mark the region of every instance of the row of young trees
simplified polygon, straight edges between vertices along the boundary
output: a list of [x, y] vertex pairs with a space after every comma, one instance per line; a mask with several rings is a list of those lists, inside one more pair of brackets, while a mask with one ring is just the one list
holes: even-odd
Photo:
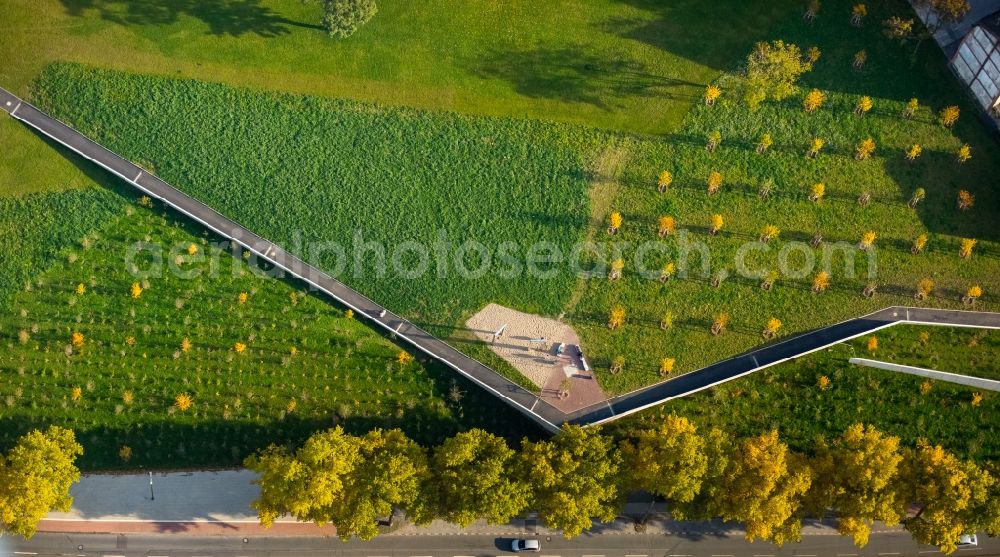
[[745, 524], [747, 540], [763, 539], [779, 544], [800, 539], [801, 519], [836, 513], [839, 532], [864, 547], [875, 521], [903, 525], [917, 541], [950, 552], [961, 534], [979, 531], [1000, 534], [1000, 475], [922, 441], [914, 448], [901, 446], [899, 439], [858, 423], [833, 440], [819, 439], [811, 455], [796, 453], [780, 440], [777, 431], [738, 440], [715, 428], [703, 433], [685, 418], [670, 415], [650, 428], [633, 430], [628, 438], [617, 441], [597, 428], [566, 426], [553, 438], [536, 442], [525, 440], [517, 452], [502, 439], [480, 429], [460, 433], [427, 451], [398, 430], [374, 430], [362, 436], [347, 435], [340, 427], [315, 434], [295, 451], [275, 446], [247, 459], [247, 466], [260, 474], [261, 496], [254, 504], [264, 526], [287, 514], [302, 520], [335, 524], [341, 537], [373, 538], [378, 532], [376, 520], [401, 507], [419, 525], [440, 517], [464, 526], [480, 518], [500, 524], [533, 509], [548, 527], [561, 529], [567, 538], [581, 534], [595, 519], [607, 521], [618, 515], [628, 493], [643, 489], [666, 501], [674, 518], [699, 520], [716, 517]]

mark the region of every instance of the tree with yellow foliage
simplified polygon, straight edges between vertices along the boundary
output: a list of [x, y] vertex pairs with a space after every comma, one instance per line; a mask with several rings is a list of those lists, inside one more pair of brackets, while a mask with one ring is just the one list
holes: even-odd
[[983, 295], [983, 290], [981, 286], [977, 285], [973, 285], [968, 288], [964, 297], [963, 298], [963, 303], [970, 306], [974, 307], [979, 298]]
[[953, 126], [960, 116], [960, 110], [958, 106], [952, 105], [944, 108], [939, 112], [938, 119], [939, 123], [944, 126], [949, 128]]
[[825, 183], [817, 183], [812, 185], [810, 189], [809, 200], [815, 203], [819, 202], [824, 197], [825, 193]]
[[665, 193], [673, 181], [673, 175], [667, 170], [665, 170], [660, 173], [658, 180], [658, 191], [661, 193]]
[[671, 414], [664, 417], [655, 427], [637, 431], [628, 439], [622, 442], [620, 447], [623, 458], [624, 469], [629, 471], [629, 488], [633, 490], [644, 490], [668, 501], [686, 503], [692, 501], [700, 493], [702, 481], [708, 469], [708, 456], [705, 451], [705, 440], [697, 431], [697, 427], [686, 418]]
[[773, 317], [768, 320], [768, 321], [765, 327], [762, 332], [763, 338], [767, 339], [771, 339], [775, 337], [782, 326], [782, 322], [778, 319]]
[[977, 240], [970, 238], [961, 238], [960, 243], [959, 256], [963, 259], [970, 259], [973, 252], [973, 247], [977, 244]]
[[902, 112], [902, 117], [905, 119], [911, 119], [915, 114], [919, 107], [919, 102], [917, 98], [911, 98], [907, 103], [904, 108]]
[[738, 521], [744, 523], [747, 541], [762, 539], [780, 546], [789, 541], [801, 540], [801, 511], [804, 497], [811, 485], [812, 473], [805, 459], [789, 450], [779, 439], [777, 429], [761, 435], [743, 439], [731, 454], [712, 501], [708, 502], [710, 513], [728, 521]]
[[707, 190], [709, 195], [711, 196], [717, 193], [721, 187], [723, 181], [723, 177], [721, 173], [717, 171], [712, 171], [709, 175], [707, 181]]
[[713, 335], [719, 335], [724, 332], [728, 324], [729, 320], [729, 315], [723, 312], [716, 315], [712, 323], [710, 330]]
[[772, 224], [768, 224], [763, 227], [759, 237], [759, 241], [763, 243], [767, 243], [772, 240], [777, 238], [780, 234], [780, 230], [777, 226]]
[[82, 333], [78, 332], [73, 332], [71, 336], [71, 343], [74, 348], [80, 348], [84, 345], [85, 341], [85, 337]]
[[661, 270], [660, 278], [659, 280], [664, 283], [668, 281], [672, 278], [676, 271], [676, 266], [674, 262], [666, 262]]
[[867, 60], [868, 56], [866, 50], [862, 49], [855, 54], [853, 60], [852, 64], [855, 69], [859, 70], [863, 68]]
[[880, 521], [890, 526], [897, 524], [906, 516], [907, 501], [905, 490], [900, 489], [899, 469], [904, 457], [901, 451], [899, 438], [887, 435], [870, 426], [858, 423], [852, 425], [831, 443], [822, 438], [818, 439], [814, 457], [809, 461], [815, 473], [813, 483], [805, 502], [812, 515], [823, 516], [827, 509], [834, 509], [837, 516], [837, 527], [841, 535], [850, 536], [858, 547], [866, 546], [874, 521]]
[[817, 387], [822, 391], [826, 391], [830, 389], [832, 385], [832, 382], [827, 375], [820, 375], [817, 380]]
[[820, 49], [816, 46], [812, 46], [806, 50], [805, 59], [810, 66], [812, 66], [821, 58], [821, 53]]
[[609, 219], [609, 224], [608, 233], [612, 235], [617, 233], [622, 225], [623, 219], [621, 213], [617, 211], [615, 211], [610, 214]]
[[77, 295], [81, 296], [85, 294], [86, 292], [86, 287], [83, 283], [79, 283], [74, 290]]
[[855, 155], [856, 160], [862, 161], [868, 159], [876, 149], [876, 145], [872, 138], [867, 138], [859, 143], [856, 148]]
[[869, 112], [873, 106], [873, 100], [868, 96], [863, 96], [858, 99], [853, 113], [858, 116], [863, 116]]
[[674, 368], [675, 362], [675, 358], [662, 358], [660, 361], [659, 372], [661, 377], [665, 377], [672, 373]]
[[142, 286], [137, 282], [133, 282], [130, 288], [130, 296], [134, 299], [138, 299], [141, 295], [143, 291]]
[[722, 229], [724, 225], [724, 220], [722, 214], [713, 214], [711, 218], [711, 224], [709, 232], [713, 236], [718, 234]]
[[870, 354], [874, 354], [877, 351], [879, 343], [878, 344], [878, 339], [875, 335], [868, 338], [866, 345], [866, 349]]
[[190, 339], [185, 337], [181, 340], [180, 348], [181, 352], [185, 353], [189, 352], [193, 345]]
[[626, 316], [626, 310], [621, 306], [615, 306], [609, 313], [608, 327], [613, 330], [621, 328], [624, 324]]
[[974, 206], [975, 200], [975, 196], [966, 190], [960, 190], [958, 196], [958, 208], [964, 211], [969, 209]]
[[721, 132], [718, 130], [713, 130], [706, 135], [706, 149], [710, 152], [714, 152], [719, 145], [721, 144], [722, 138]]
[[397, 354], [396, 358], [396, 362], [401, 365], [406, 365], [412, 362], [414, 358], [411, 354], [401, 349]]
[[906, 150], [905, 155], [907, 160], [912, 162], [921, 155], [922, 151], [922, 146], [919, 144], [913, 144]]
[[661, 216], [658, 220], [658, 234], [661, 238], [674, 233], [676, 226], [674, 217], [670, 216]]
[[934, 287], [934, 281], [929, 278], [923, 278], [918, 281], [915, 297], [918, 301], [924, 300], [930, 296]]
[[805, 96], [803, 102], [803, 108], [808, 113], [813, 113], [823, 105], [826, 99], [825, 93], [818, 89], [811, 89]]
[[868, 251], [872, 247], [877, 236], [874, 231], [865, 231], [862, 235], [857, 247], [862, 251]]
[[183, 393], [176, 395], [173, 406], [182, 412], [187, 410], [191, 408], [193, 401], [192, 397], [187, 393]]
[[921, 253], [925, 248], [928, 241], [928, 234], [919, 234], [913, 241], [911, 248], [911, 253], [915, 255]]
[[855, 26], [859, 27], [863, 24], [863, 19], [868, 13], [866, 5], [863, 3], [858, 3], [853, 6], [851, 12], [851, 24]]
[[45, 431], [33, 430], [22, 436], [6, 455], [0, 455], [0, 530], [30, 538], [34, 535], [38, 524], [50, 511], [68, 512], [73, 502], [70, 490], [71, 485], [79, 480], [81, 474], [75, 464], [76, 458], [84, 452], [81, 445], [77, 443], [73, 431], [56, 426], [50, 426]]
[[807, 158], [816, 158], [816, 157], [826, 142], [820, 138], [813, 138], [811, 141], [810, 146], [806, 154]]
[[244, 353], [247, 347], [245, 343], [240, 342], [236, 342], [234, 345], [234, 350], [237, 354], [241, 354]]
[[706, 106], [713, 106], [716, 100], [721, 96], [722, 92], [718, 86], [714, 85], [707, 85], [704, 95], [704, 102]]
[[814, 277], [812, 283], [812, 293], [819, 293], [824, 291], [830, 286], [830, 276], [828, 272], [824, 271], [819, 271]]
[[957, 160], [961, 165], [971, 159], [971, 148], [968, 144], [964, 144], [960, 146], [957, 152]]
[[939, 446], [930, 445], [926, 440], [919, 440], [917, 448], [903, 461], [903, 486], [906, 490], [907, 500], [918, 505], [918, 509], [912, 517], [903, 520], [904, 527], [918, 543], [937, 546], [943, 553], [953, 552], [961, 535], [983, 529], [995, 532], [1000, 518], [1000, 510], [995, 503], [998, 480], [972, 462], [959, 459]]
[[197, 245], [193, 243], [192, 243], [190, 244], [189, 244], [186, 250], [189, 256], [193, 256], [197, 254], [199, 249]]
[[925, 189], [921, 187], [917, 187], [914, 191], [911, 197], [908, 202], [908, 207], [912, 209], [916, 207], [918, 203], [924, 199], [926, 195]]

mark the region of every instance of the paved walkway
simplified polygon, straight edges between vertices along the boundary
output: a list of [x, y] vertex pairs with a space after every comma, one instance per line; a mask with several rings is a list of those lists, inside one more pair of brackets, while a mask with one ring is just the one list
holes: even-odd
[[850, 358], [848, 363], [903, 373], [949, 382], [996, 392], [1000, 391], [1000, 381], [965, 375], [945, 372], [912, 366], [862, 358]]
[[[249, 470], [153, 473], [153, 498], [151, 499], [148, 474], [88, 474], [70, 488], [74, 501], [70, 512], [50, 512], [38, 527], [41, 532], [108, 533], [179, 533], [195, 535], [216, 534], [239, 535], [305, 535], [334, 536], [336, 531], [332, 526], [320, 527], [283, 517], [270, 529], [262, 528], [250, 503], [258, 496], [259, 490], [252, 482], [258, 476]], [[595, 523], [589, 534], [606, 535], [636, 535], [634, 518], [650, 514], [644, 534], [665, 535], [744, 535], [740, 526], [719, 521], [681, 522], [667, 518], [661, 505], [651, 508], [648, 502], [636, 501], [626, 504], [622, 518], [608, 523]], [[443, 521], [435, 521], [427, 526], [405, 525], [391, 533], [400, 536], [418, 536], [485, 535], [510, 537], [526, 535], [559, 537], [561, 532], [538, 525], [531, 517], [499, 525], [478, 521], [465, 528]], [[812, 521], [804, 529], [806, 535], [836, 534], [832, 522]], [[878, 531], [894, 531], [898, 529], [880, 527]]]
[[321, 271], [133, 164], [5, 90], [0, 88], [0, 108], [51, 139], [112, 173], [142, 192], [183, 214], [222, 237], [236, 242], [259, 257], [303, 281], [424, 353], [450, 367], [552, 432], [565, 422], [587, 425], [603, 423], [723, 383], [788, 360], [901, 322], [937, 325], [1000, 328], [1000, 313], [893, 307], [804, 334], [711, 365], [686, 375], [567, 413], [500, 375], [480, 362], [468, 356]]

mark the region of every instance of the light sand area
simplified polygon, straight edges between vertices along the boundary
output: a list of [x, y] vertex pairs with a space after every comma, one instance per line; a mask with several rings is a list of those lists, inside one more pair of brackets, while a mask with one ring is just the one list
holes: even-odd
[[[521, 312], [496, 304], [491, 303], [467, 320], [466, 326], [496, 353], [539, 387], [542, 397], [564, 411], [572, 411], [606, 399], [591, 371], [585, 371], [576, 348], [579, 344], [579, 339], [572, 327], [557, 320]], [[559, 397], [560, 386], [566, 379], [570, 380], [569, 396]], [[507, 325], [500, 338], [494, 338], [494, 332], [500, 329], [503, 325]], [[557, 354], [557, 347], [562, 342], [565, 346], [563, 355]], [[545, 343], [531, 341], [545, 338]]]

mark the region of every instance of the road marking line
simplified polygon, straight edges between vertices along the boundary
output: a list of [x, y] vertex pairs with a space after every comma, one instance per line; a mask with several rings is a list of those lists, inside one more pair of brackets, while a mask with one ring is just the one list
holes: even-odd
[[626, 554], [625, 557], [648, 557], [648, 555], [644, 554]]
[[900, 555], [900, 553], [898, 552], [881, 552], [877, 554], [881, 556], [884, 555]]
[[924, 553], [936, 553], [941, 552], [938, 550], [922, 550], [917, 553], [919, 553], [923, 554]]
[[35, 552], [27, 552], [19, 551], [15, 551], [12, 553], [19, 555], [37, 555], [37, 553]]
[[[10, 112], [11, 116], [15, 116], [14, 115], [19, 107], [21, 106], [21, 102], [18, 102], [17, 106]], [[26, 554], [38, 554], [36, 553], [23, 553]], [[9, 106], [9, 101], [8, 104]]]
[[857, 554], [853, 554], [837, 554], [837, 557], [857, 557]]
[[142, 172], [141, 169], [133, 180], [133, 182], [137, 182], [142, 175]]
[[728, 554], [712, 554], [711, 557], [734, 557], [734, 555]]
[[754, 556], [752, 557], [775, 557], [775, 555], [773, 554], [754, 554]]

